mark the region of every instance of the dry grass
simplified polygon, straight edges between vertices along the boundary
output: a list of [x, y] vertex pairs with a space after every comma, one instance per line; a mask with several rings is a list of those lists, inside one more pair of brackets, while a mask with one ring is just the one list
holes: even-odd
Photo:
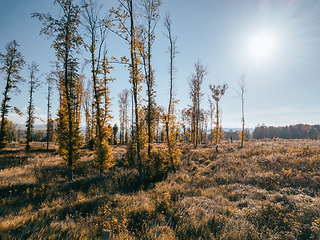
[[[32, 146], [34, 150], [27, 156], [20, 145], [10, 145], [6, 153], [0, 156], [0, 239], [93, 239], [102, 238], [102, 229], [111, 229], [113, 239], [320, 239], [320, 141], [300, 140], [266, 140], [247, 142], [244, 149], [237, 149], [237, 143], [224, 142], [219, 148], [218, 154], [212, 146], [202, 145], [196, 151], [189, 145], [182, 145], [182, 158], [176, 173], [169, 173], [164, 180], [151, 184], [144, 189], [139, 189], [137, 171], [126, 168], [120, 164], [101, 177], [93, 166], [93, 153], [83, 149], [83, 156], [75, 169], [75, 181], [68, 182], [65, 164], [52, 148], [47, 154], [43, 145], [36, 143]], [[114, 149], [116, 159], [120, 160], [125, 152], [123, 147], [119, 146]]]

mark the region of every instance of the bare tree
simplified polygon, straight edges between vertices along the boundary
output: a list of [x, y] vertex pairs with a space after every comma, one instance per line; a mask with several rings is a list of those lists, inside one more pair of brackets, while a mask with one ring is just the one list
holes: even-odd
[[213, 130], [214, 116], [214, 112], [215, 108], [214, 103], [210, 98], [209, 96], [208, 101], [209, 105], [209, 109], [210, 125], [210, 139], [212, 145], [213, 142]]
[[88, 81], [84, 91], [83, 109], [84, 111], [86, 125], [85, 136], [85, 143], [88, 149], [93, 150], [93, 107], [92, 88], [92, 82], [90, 81]]
[[[0, 151], [5, 147], [5, 143], [6, 135], [5, 126], [7, 121], [6, 117], [9, 111], [10, 107], [8, 104], [11, 98], [9, 95], [10, 91], [14, 90], [19, 93], [19, 89], [17, 84], [24, 81], [20, 74], [21, 70], [25, 64], [24, 58], [18, 50], [17, 47], [19, 46], [15, 40], [13, 40], [6, 45], [6, 53], [4, 54], [0, 53], [0, 60], [1, 66], [0, 70], [5, 73], [6, 81], [5, 89], [3, 94], [4, 98], [1, 105], [1, 115], [0, 138]], [[13, 108], [17, 111], [15, 112], [21, 113], [17, 108]]]
[[240, 77], [239, 81], [238, 79], [239, 91], [237, 91], [238, 95], [238, 96], [241, 100], [241, 106], [242, 118], [241, 116], [242, 129], [240, 133], [241, 148], [243, 148], [245, 139], [245, 125], [244, 108], [244, 99], [245, 101], [244, 95], [246, 91], [246, 87], [245, 76], [243, 73]]
[[167, 31], [166, 36], [169, 41], [169, 52], [170, 56], [169, 71], [169, 101], [167, 114], [164, 116], [165, 120], [166, 132], [167, 141], [170, 160], [170, 167], [176, 172], [176, 166], [180, 152], [177, 146], [177, 141], [175, 136], [176, 134], [176, 125], [175, 121], [176, 121], [174, 113], [174, 107], [177, 102], [174, 98], [175, 93], [174, 92], [174, 78], [176, 71], [174, 64], [174, 60], [176, 56], [177, 52], [176, 42], [177, 38], [172, 35], [172, 25], [169, 13], [167, 13], [165, 18], [164, 25]]
[[189, 108], [185, 108], [181, 110], [181, 122], [183, 130], [183, 140], [187, 142], [188, 140], [189, 142], [188, 131], [188, 125], [190, 125], [190, 114], [189, 114], [190, 112]]
[[120, 93], [118, 95], [119, 112], [120, 130], [120, 144], [122, 144], [127, 143], [128, 137], [128, 120], [129, 122], [128, 116], [129, 98], [129, 91], [126, 89], [125, 89]]
[[53, 86], [57, 84], [62, 77], [63, 79], [63, 73], [61, 67], [57, 61], [55, 61], [53, 66], [53, 70], [46, 76], [47, 88], [47, 127], [46, 131], [47, 149], [48, 152], [49, 148], [49, 144], [53, 139], [53, 128], [54, 122], [52, 119], [51, 111], [52, 105], [52, 100]]
[[48, 152], [49, 148], [49, 142], [52, 141], [51, 134], [52, 136], [51, 125], [52, 121], [51, 114], [52, 103], [51, 102], [52, 93], [53, 89], [52, 90], [52, 85], [55, 79], [54, 78], [52, 75], [52, 73], [51, 73], [46, 76], [47, 87], [47, 121], [46, 138], [46, 142], [47, 140], [46, 147]]
[[34, 61], [28, 66], [29, 74], [29, 101], [27, 109], [26, 133], [26, 151], [29, 152], [30, 150], [30, 142], [32, 142], [32, 136], [34, 124], [35, 117], [34, 112], [35, 107], [33, 101], [33, 96], [36, 89], [40, 87], [40, 82], [39, 77], [36, 76], [37, 72], [39, 71], [38, 66], [38, 64]]
[[155, 120], [156, 130], [156, 134], [155, 138], [157, 143], [160, 141], [161, 129], [161, 123], [162, 117], [164, 114], [165, 109], [162, 107], [157, 105], [156, 107], [155, 105], [155, 113], [156, 111], [155, 117], [156, 115]]
[[207, 132], [208, 116], [208, 112], [206, 110], [202, 109], [201, 108], [200, 115], [200, 119], [199, 117], [200, 123], [200, 143], [206, 142], [207, 138]]

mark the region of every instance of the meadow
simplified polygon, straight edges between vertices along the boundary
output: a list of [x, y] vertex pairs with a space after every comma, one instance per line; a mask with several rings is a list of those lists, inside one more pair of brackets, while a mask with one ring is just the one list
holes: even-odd
[[[101, 239], [104, 228], [112, 231], [111, 239], [320, 239], [320, 140], [269, 140], [249, 140], [242, 149], [238, 148], [239, 142], [226, 141], [219, 145], [219, 152], [215, 152], [215, 146], [203, 144], [197, 149], [193, 149], [192, 145], [184, 144], [180, 145], [182, 156], [176, 172], [170, 172], [161, 179], [140, 188], [137, 169], [129, 169], [124, 166], [122, 157], [125, 152], [125, 146], [113, 147], [114, 156], [117, 160], [117, 165], [101, 176], [93, 164], [93, 152], [83, 148], [81, 158], [74, 170], [74, 181], [68, 182], [66, 164], [56, 153], [53, 145], [47, 153], [43, 143], [31, 143], [32, 151], [28, 154], [24, 152], [24, 145], [19, 143], [10, 143], [0, 157], [0, 239]], [[159, 144], [158, 149], [165, 147]]]

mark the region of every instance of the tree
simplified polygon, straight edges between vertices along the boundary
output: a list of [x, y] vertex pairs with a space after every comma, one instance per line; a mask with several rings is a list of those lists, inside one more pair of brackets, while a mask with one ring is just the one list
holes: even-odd
[[78, 30], [80, 23], [80, 7], [74, 4], [74, 0], [56, 0], [53, 2], [58, 4], [61, 10], [61, 16], [58, 20], [54, 18], [49, 14], [32, 13], [32, 17], [38, 18], [42, 22], [44, 26], [41, 30], [42, 33], [54, 38], [52, 46], [56, 51], [56, 56], [63, 66], [63, 78], [59, 79], [59, 91], [60, 103], [58, 115], [58, 140], [59, 146], [58, 153], [67, 161], [69, 172], [69, 180], [73, 180], [73, 169], [75, 161], [81, 156], [79, 150], [81, 141], [80, 130], [80, 111], [82, 91], [82, 85], [78, 71], [78, 63], [75, 55], [82, 43], [82, 39], [78, 32]]
[[117, 145], [117, 136], [118, 128], [117, 124], [115, 124], [112, 129], [113, 137], [113, 144], [116, 145]]
[[210, 97], [208, 98], [209, 108], [210, 124], [210, 140], [212, 145], [213, 141], [213, 134], [214, 136], [213, 131], [214, 115], [214, 112], [215, 108], [214, 103], [210, 98]]
[[198, 141], [202, 144], [204, 140], [206, 143], [207, 137], [207, 129], [208, 115], [207, 111], [203, 110], [205, 109], [200, 109], [199, 125], [200, 127], [200, 141]]
[[85, 143], [88, 149], [93, 150], [93, 123], [92, 119], [93, 113], [93, 108], [92, 89], [92, 84], [90, 80], [89, 82], [88, 80], [87, 85], [84, 91], [83, 100], [83, 106], [85, 118], [86, 125], [85, 136]]
[[220, 141], [222, 133], [221, 127], [220, 114], [219, 102], [221, 98], [225, 93], [228, 87], [228, 85], [227, 84], [219, 85], [211, 85], [210, 83], [209, 87], [211, 91], [212, 95], [211, 95], [216, 104], [216, 108], [215, 106], [216, 111], [215, 120], [216, 118], [215, 125], [214, 134], [215, 144], [217, 145]]
[[244, 143], [245, 139], [246, 132], [245, 129], [245, 125], [244, 108], [244, 103], [245, 97], [244, 99], [244, 94], [246, 91], [245, 75], [243, 73], [240, 77], [240, 79], [238, 81], [239, 88], [238, 95], [241, 100], [241, 106], [242, 118], [241, 116], [242, 130], [241, 129], [240, 133], [241, 148], [243, 148]]
[[[95, 130], [94, 146], [95, 160], [96, 165], [102, 174], [104, 170], [108, 169], [114, 165], [112, 151], [110, 145], [107, 143], [111, 133], [106, 126], [111, 117], [109, 107], [110, 106], [109, 95], [108, 80], [112, 80], [111, 78], [107, 78], [106, 75], [110, 73], [108, 68], [103, 69], [103, 65], [107, 67], [108, 61], [106, 57], [106, 51], [104, 47], [107, 34], [107, 29], [104, 21], [99, 19], [100, 9], [97, 5], [90, 0], [83, 0], [82, 2], [84, 6], [84, 26], [90, 43], [85, 45], [88, 52], [90, 52], [90, 58], [92, 78], [93, 95], [94, 103], [93, 101], [94, 110], [93, 118]], [[103, 79], [98, 76], [104, 73]]]
[[63, 76], [63, 75], [59, 62], [55, 62], [53, 67], [55, 68], [48, 74], [47, 75], [46, 79], [47, 85], [47, 120], [46, 139], [46, 143], [47, 152], [49, 149], [49, 142], [52, 142], [53, 138], [53, 122], [51, 114], [51, 109], [52, 105], [51, 100], [52, 102], [53, 85], [58, 83], [59, 81]]
[[166, 115], [164, 116], [165, 122], [167, 142], [171, 168], [176, 172], [176, 167], [180, 153], [177, 145], [177, 141], [176, 137], [177, 133], [176, 119], [174, 113], [174, 108], [178, 101], [174, 97], [174, 78], [176, 71], [174, 64], [174, 60], [176, 56], [177, 52], [176, 42], [177, 38], [172, 35], [172, 25], [169, 13], [165, 18], [164, 25], [167, 31], [166, 37], [168, 38], [169, 42], [169, 52], [170, 56], [169, 71], [169, 100], [168, 109]]
[[35, 107], [33, 103], [33, 96], [36, 89], [40, 87], [40, 82], [39, 77], [36, 77], [37, 72], [39, 71], [38, 66], [38, 64], [34, 61], [28, 66], [29, 74], [29, 101], [27, 109], [26, 131], [26, 151], [29, 152], [30, 150], [30, 142], [32, 142], [32, 138], [34, 123], [35, 117], [34, 113]]
[[185, 108], [181, 110], [181, 123], [183, 130], [183, 140], [187, 142], [188, 140], [189, 142], [188, 131], [188, 126], [190, 122], [190, 117], [189, 112], [190, 114], [189, 108]]
[[192, 140], [194, 144], [194, 147], [197, 148], [197, 145], [200, 139], [199, 135], [199, 131], [200, 109], [200, 105], [201, 99], [203, 95], [201, 92], [201, 86], [204, 80], [205, 75], [207, 74], [207, 70], [205, 68], [201, 63], [199, 59], [195, 64], [195, 70], [196, 70], [195, 74], [192, 74], [189, 84], [190, 88], [190, 95], [192, 102]]
[[135, 8], [133, 0], [118, 0], [119, 4], [117, 9], [112, 8], [110, 11], [114, 16], [118, 23], [118, 30], [114, 30], [113, 28], [115, 25], [111, 21], [107, 22], [107, 26], [116, 34], [128, 43], [130, 47], [130, 58], [129, 62], [130, 78], [130, 82], [132, 85], [133, 102], [134, 116], [135, 131], [132, 134], [132, 144], [136, 145], [136, 154], [141, 187], [143, 184], [143, 178], [142, 163], [141, 152], [144, 147], [144, 139], [142, 117], [140, 94], [142, 81], [141, 74], [141, 70], [139, 67], [140, 62], [138, 48], [140, 44], [138, 38], [139, 40], [138, 32], [136, 28], [136, 15]]
[[16, 132], [16, 125], [11, 121], [7, 119], [6, 118], [7, 123], [6, 121], [6, 125], [7, 141], [10, 142], [15, 141], [17, 139]]
[[21, 128], [18, 128], [17, 133], [16, 141], [19, 142], [20, 142], [20, 137], [21, 139], [22, 132]]
[[[2, 101], [1, 108], [1, 115], [0, 138], [0, 151], [5, 147], [6, 143], [5, 144], [6, 138], [6, 121], [7, 123], [6, 117], [11, 107], [8, 103], [11, 98], [9, 95], [10, 91], [14, 90], [19, 93], [18, 83], [25, 81], [20, 75], [21, 70], [25, 64], [24, 58], [17, 48], [19, 46], [15, 40], [13, 40], [6, 45], [6, 53], [4, 54], [0, 53], [1, 72], [4, 72], [6, 81], [5, 89], [3, 93], [4, 97]], [[21, 112], [16, 108], [13, 109], [18, 113]]]
[[163, 107], [157, 105], [156, 107], [155, 105], [156, 119], [155, 117], [156, 134], [155, 138], [157, 143], [162, 140], [160, 138], [162, 126], [161, 125], [162, 121], [162, 117], [164, 113], [164, 111], [165, 111]]
[[155, 93], [154, 86], [155, 82], [154, 77], [154, 71], [151, 64], [152, 52], [152, 46], [154, 42], [155, 38], [154, 32], [159, 18], [159, 8], [161, 4], [161, 0], [139, 0], [142, 8], [142, 16], [145, 21], [145, 26], [141, 27], [140, 38], [140, 53], [142, 58], [142, 62], [144, 67], [144, 75], [147, 87], [147, 111], [146, 116], [148, 140], [148, 156], [150, 155], [151, 145], [154, 141], [155, 121]]
[[127, 145], [128, 137], [128, 123], [129, 119], [128, 116], [129, 98], [129, 91], [126, 89], [125, 89], [120, 93], [118, 95], [119, 112], [120, 130], [120, 144], [124, 144], [125, 142]]

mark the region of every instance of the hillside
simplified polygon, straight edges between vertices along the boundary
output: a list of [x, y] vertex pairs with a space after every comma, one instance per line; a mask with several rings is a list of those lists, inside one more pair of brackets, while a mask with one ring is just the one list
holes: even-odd
[[74, 181], [68, 183], [66, 165], [52, 148], [47, 154], [42, 143], [33, 143], [32, 147], [33, 151], [27, 156], [23, 151], [24, 146], [12, 143], [0, 157], [0, 239], [100, 239], [104, 228], [112, 231], [112, 239], [320, 239], [320, 141], [302, 140], [255, 140], [246, 143], [244, 149], [237, 149], [237, 143], [224, 142], [219, 148], [220, 152], [216, 153], [213, 146], [202, 145], [197, 151], [186, 145], [180, 146], [183, 154], [176, 173], [170, 173], [159, 182], [152, 183], [140, 190], [137, 170], [124, 168], [120, 160], [125, 151], [124, 147], [114, 147], [115, 158], [119, 159], [119, 164], [103, 176], [99, 176], [98, 171], [94, 168], [92, 152], [83, 149], [83, 156], [75, 168]]

